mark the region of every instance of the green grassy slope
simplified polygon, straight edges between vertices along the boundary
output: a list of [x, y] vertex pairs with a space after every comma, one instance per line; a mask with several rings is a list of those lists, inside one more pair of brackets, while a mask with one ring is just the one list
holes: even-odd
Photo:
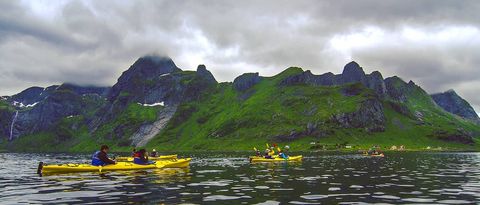
[[372, 91], [363, 87], [357, 96], [344, 96], [340, 90], [356, 85], [350, 85], [331, 87], [316, 87], [304, 85], [283, 87], [277, 84], [287, 76], [301, 72], [300, 68], [291, 68], [276, 76], [265, 78], [258, 84], [251, 89], [243, 93], [236, 92], [230, 83], [219, 84], [218, 91], [213, 94], [206, 100], [182, 105], [166, 129], [149, 143], [147, 147], [165, 150], [250, 150], [255, 146], [261, 146], [267, 142], [279, 142], [275, 136], [304, 130], [309, 122], [319, 124], [318, 128], [327, 134], [320, 136], [305, 136], [292, 142], [287, 142], [293, 149], [310, 150], [313, 146], [309, 143], [326, 144], [348, 143], [360, 148], [366, 148], [374, 144], [386, 147], [402, 144], [412, 149], [421, 149], [428, 146], [467, 150], [477, 149], [477, 146], [467, 145], [443, 141], [432, 135], [435, 130], [444, 130], [448, 132], [453, 132], [459, 127], [476, 133], [480, 131], [479, 127], [443, 111], [434, 105], [426, 94], [415, 90], [410, 93], [406, 105], [411, 111], [420, 110], [423, 114], [425, 124], [421, 125], [411, 117], [399, 113], [393, 109], [386, 100], [384, 106], [387, 123], [385, 132], [369, 133], [361, 129], [343, 129], [329, 122], [329, 118], [335, 114], [352, 112], [358, 109], [359, 103], [373, 95]]

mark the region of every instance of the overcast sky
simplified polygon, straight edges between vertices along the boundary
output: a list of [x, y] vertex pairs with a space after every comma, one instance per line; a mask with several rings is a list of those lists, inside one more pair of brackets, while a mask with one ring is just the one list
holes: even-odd
[[480, 54], [480, 1], [446, 1], [438, 0], [390, 1], [386, 0], [368, 1], [277, 1], [247, 1], [243, 0], [193, 1], [172, 0], [168, 1], [115, 1], [45, 1], [41, 0], [23, 1], [0, 0], [0, 95], [10, 95], [33, 85], [44, 86], [65, 82], [99, 85], [113, 85], [118, 77], [139, 57], [147, 54], [156, 53], [170, 56], [181, 69], [195, 69], [198, 64], [205, 64], [219, 81], [232, 81], [237, 76], [245, 72], [259, 72], [264, 76], [273, 75], [290, 66], [298, 66], [317, 74], [328, 72], [340, 73], [346, 63], [355, 59], [368, 73], [378, 69], [385, 77], [397, 75], [407, 81], [412, 80], [431, 93], [454, 89], [480, 111]]

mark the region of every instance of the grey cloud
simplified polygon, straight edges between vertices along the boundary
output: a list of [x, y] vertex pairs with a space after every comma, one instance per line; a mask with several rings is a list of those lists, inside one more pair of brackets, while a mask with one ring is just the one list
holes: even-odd
[[295, 1], [280, 0], [248, 1], [203, 1], [189, 0], [167, 1], [83, 1], [71, 0], [60, 7], [53, 19], [48, 19], [31, 12], [27, 6], [16, 1], [0, 1], [0, 94], [11, 94], [31, 85], [57, 84], [63, 82], [86, 84], [112, 85], [120, 74], [140, 56], [154, 52], [168, 54], [181, 68], [194, 69], [198, 64], [205, 63], [219, 81], [232, 81], [235, 76], [245, 72], [259, 71], [263, 75], [274, 75], [289, 66], [301, 66], [316, 73], [341, 72], [343, 65], [350, 60], [355, 60], [369, 71], [380, 70], [385, 76], [398, 75], [407, 80], [412, 79], [431, 92], [435, 92], [453, 88], [463, 95], [480, 109], [480, 101], [469, 86], [478, 83], [480, 41], [474, 39], [467, 45], [461, 40], [439, 45], [423, 43], [407, 44], [399, 48], [387, 39], [366, 49], [353, 49], [350, 56], [342, 56], [329, 48], [329, 41], [335, 36], [359, 33], [366, 27], [373, 26], [389, 33], [396, 33], [406, 26], [432, 31], [451, 26], [468, 26], [479, 29], [480, 5], [477, 1], [430, 0], [420, 1], [367, 0], [363, 1], [350, 0], [324, 1], [303, 0]]

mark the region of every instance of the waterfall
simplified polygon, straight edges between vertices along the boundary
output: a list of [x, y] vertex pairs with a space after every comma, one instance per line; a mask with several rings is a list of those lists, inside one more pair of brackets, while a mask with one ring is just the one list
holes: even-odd
[[14, 117], [13, 117], [10, 129], [10, 136], [9, 140], [11, 141], [13, 138], [13, 132], [14, 124], [16, 121], [18, 115], [18, 111], [16, 111]]

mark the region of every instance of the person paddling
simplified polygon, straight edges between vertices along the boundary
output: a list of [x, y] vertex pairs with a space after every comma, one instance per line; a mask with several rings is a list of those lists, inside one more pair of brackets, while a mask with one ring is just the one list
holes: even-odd
[[136, 148], [133, 148], [132, 151], [131, 156], [134, 157], [135, 157], [136, 151], [137, 153]]
[[150, 157], [158, 157], [158, 151], [157, 153], [156, 149], [153, 149], [151, 153], [150, 152]]
[[264, 155], [265, 153], [264, 158], [268, 159], [272, 159], [272, 155], [269, 154], [271, 153], [270, 149], [266, 148], [268, 149], [266, 149]]
[[284, 159], [288, 159], [289, 158], [288, 153], [289, 147], [288, 145], [284, 147], [286, 148], [282, 150], [279, 148], [279, 155], [278, 153], [279, 157], [280, 157]]
[[102, 145], [100, 149], [100, 151], [96, 151], [92, 156], [92, 160], [91, 164], [95, 166], [104, 166], [110, 164], [115, 164], [117, 163], [109, 158], [108, 157], [107, 153], [109, 149], [110, 148], [106, 145]]
[[148, 159], [148, 155], [145, 149], [141, 149], [136, 153], [134, 158], [133, 163], [137, 164], [142, 165], [152, 164], [156, 162], [150, 161]]

